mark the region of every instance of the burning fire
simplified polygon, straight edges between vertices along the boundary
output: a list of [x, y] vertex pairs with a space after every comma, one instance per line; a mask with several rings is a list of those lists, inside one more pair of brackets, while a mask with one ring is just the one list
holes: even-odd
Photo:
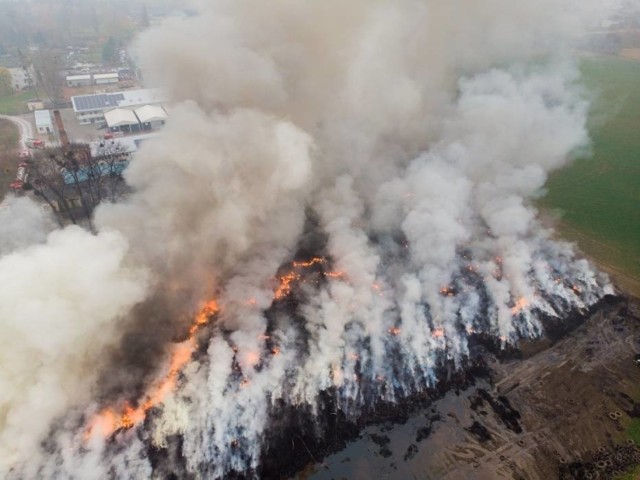
[[[120, 430], [132, 428], [145, 420], [148, 410], [162, 403], [168, 394], [175, 388], [179, 373], [189, 361], [197, 347], [196, 335], [200, 328], [208, 323], [211, 317], [219, 311], [219, 306], [215, 300], [211, 300], [203, 305], [196, 315], [189, 330], [189, 335], [187, 339], [174, 347], [166, 374], [153, 384], [136, 406], [127, 403], [119, 410], [109, 407], [104, 409], [89, 421], [85, 436], [86, 440], [96, 435], [107, 437]], [[274, 293], [274, 299], [278, 300], [290, 295], [294, 282], [304, 281], [302, 271], [317, 265], [324, 264], [326, 260], [320, 257], [314, 257], [308, 261], [292, 263], [293, 270], [279, 278], [279, 284]], [[248, 352], [245, 359], [248, 364], [255, 365], [260, 362], [260, 355], [255, 352]], [[343, 272], [322, 272], [323, 276], [330, 278], [344, 278]], [[279, 355], [281, 350], [275, 346], [272, 350], [272, 355]], [[248, 303], [256, 302], [252, 298]]]
[[450, 297], [455, 296], [455, 292], [454, 288], [449, 286], [445, 286], [440, 289], [440, 294], [443, 296], [448, 296]]
[[[321, 265], [326, 263], [326, 259], [321, 257], [315, 257], [305, 262], [299, 262], [295, 261], [291, 263], [292, 270], [285, 274], [279, 277], [279, 284], [274, 293], [274, 299], [279, 300], [283, 299], [291, 293], [294, 283], [304, 281], [302, 272], [306, 269], [310, 268], [316, 265]], [[327, 278], [335, 278], [340, 279], [345, 277], [344, 272], [336, 271], [323, 271], [322, 275]]]
[[431, 333], [433, 338], [442, 338], [445, 336], [445, 332], [443, 328], [435, 328]]
[[332, 278], [344, 278], [344, 273], [339, 271], [334, 271], [336, 272], [331, 271], [333, 272], [325, 272], [324, 275], [325, 277]]
[[89, 439], [96, 435], [107, 437], [119, 430], [131, 428], [145, 420], [148, 410], [162, 403], [166, 397], [176, 386], [178, 375], [190, 359], [197, 347], [196, 335], [200, 328], [208, 323], [210, 318], [220, 310], [215, 299], [204, 304], [198, 312], [190, 329], [188, 338], [173, 349], [167, 373], [153, 384], [135, 408], [127, 402], [120, 412], [111, 408], [106, 408], [89, 421], [85, 434], [85, 439]]
[[511, 310], [512, 315], [517, 315], [523, 311], [529, 304], [529, 301], [524, 297], [520, 297], [517, 301], [514, 306]]
[[279, 300], [289, 295], [291, 291], [293, 282], [298, 280], [301, 278], [300, 274], [293, 272], [289, 272], [289, 273], [280, 277], [280, 283], [274, 294], [274, 299]]
[[306, 262], [295, 262], [295, 261], [292, 263], [293, 267], [298, 268], [308, 268], [314, 265], [324, 263], [326, 260], [323, 258], [319, 257], [315, 257], [310, 260]]

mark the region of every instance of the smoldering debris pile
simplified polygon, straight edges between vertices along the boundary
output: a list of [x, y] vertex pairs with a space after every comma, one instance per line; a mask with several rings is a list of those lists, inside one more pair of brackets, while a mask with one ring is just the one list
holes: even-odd
[[308, 413], [297, 418], [312, 430], [315, 416], [328, 407], [354, 422], [374, 405], [393, 405], [434, 386], [440, 367], [461, 368], [469, 355], [469, 335], [487, 335], [503, 346], [517, 338], [541, 335], [541, 318], [559, 318], [598, 302], [612, 287], [567, 245], [554, 241], [537, 220], [532, 202], [542, 191], [548, 173], [566, 164], [588, 145], [585, 123], [588, 105], [571, 52], [571, 44], [594, 12], [588, 2], [484, 0], [321, 1], [218, 0], [199, 3], [197, 15], [168, 20], [140, 36], [136, 49], [148, 79], [158, 81], [172, 98], [171, 119], [161, 136], [143, 145], [125, 175], [134, 192], [124, 203], [98, 207], [95, 237], [75, 227], [53, 232], [45, 240], [38, 221], [29, 223], [34, 243], [13, 250], [0, 259], [0, 470], [10, 478], [148, 478], [158, 466], [150, 452], [161, 449], [179, 459], [184, 476], [215, 478], [235, 472], [257, 472], [275, 407]]

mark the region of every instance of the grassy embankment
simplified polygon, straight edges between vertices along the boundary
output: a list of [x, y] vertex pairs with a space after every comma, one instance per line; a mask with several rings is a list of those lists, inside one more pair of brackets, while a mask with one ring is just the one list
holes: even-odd
[[562, 216], [557, 228], [562, 236], [577, 243], [582, 251], [598, 263], [600, 267], [612, 274], [616, 283], [635, 295], [640, 296], [640, 62], [612, 57], [586, 58], [582, 64], [584, 83], [594, 95], [589, 123], [589, 128], [593, 142], [592, 156], [577, 161], [567, 168], [553, 174], [548, 183], [548, 195], [540, 202], [542, 207], [555, 212]]
[[[569, 167], [553, 174], [548, 183], [548, 194], [541, 202], [541, 206], [560, 213], [559, 230], [563, 237], [577, 242], [581, 249], [604, 269], [612, 273], [616, 282], [628, 291], [640, 297], [640, 61], [610, 57], [595, 57], [584, 60], [582, 66], [584, 82], [595, 96], [589, 122], [589, 128], [593, 142], [592, 156], [577, 161]], [[632, 419], [626, 429], [627, 436], [640, 445], [640, 419]], [[640, 466], [615, 478], [618, 480], [634, 480], [640, 478]]]
[[22, 92], [17, 92], [10, 95], [0, 97], [0, 114], [11, 115], [16, 115], [28, 112], [27, 101], [34, 98], [36, 94], [32, 90], [27, 90]]
[[[628, 437], [632, 439], [637, 444], [635, 445], [640, 445], [640, 419], [637, 418], [632, 420], [626, 430]], [[615, 476], [615, 480], [638, 480], [640, 477], [640, 466], [636, 466], [635, 468], [632, 468], [623, 474], [616, 477]]]
[[15, 179], [17, 168], [17, 163], [16, 159], [19, 137], [19, 132], [16, 126], [9, 121], [0, 119], [0, 201], [3, 199], [9, 189], [9, 184]]

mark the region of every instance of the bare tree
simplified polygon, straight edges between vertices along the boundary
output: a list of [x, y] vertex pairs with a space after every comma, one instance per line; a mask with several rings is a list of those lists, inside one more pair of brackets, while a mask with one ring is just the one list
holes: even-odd
[[62, 103], [64, 99], [63, 92], [63, 79], [60, 73], [60, 57], [58, 52], [52, 48], [47, 50], [38, 52], [33, 59], [33, 63], [38, 83], [42, 88], [50, 100], [56, 105]]
[[12, 94], [13, 92], [12, 78], [10, 73], [8, 69], [0, 66], [0, 96], [7, 96]]
[[93, 179], [96, 186], [98, 202], [105, 200], [112, 202], [116, 202], [122, 198], [127, 192], [127, 186], [123, 179], [122, 175], [129, 161], [129, 154], [121, 144], [113, 140], [106, 140], [98, 143], [92, 154], [91, 162], [93, 167], [91, 170]]
[[141, 13], [140, 24], [142, 28], [147, 28], [151, 25], [150, 24], [149, 16], [147, 8], [146, 3], [142, 3]]
[[101, 142], [92, 152], [88, 145], [78, 144], [70, 145], [67, 149], [55, 148], [36, 153], [29, 163], [30, 169], [28, 189], [32, 188], [35, 195], [47, 202], [57, 214], [66, 217], [75, 224], [83, 219], [93, 232], [92, 212], [103, 201], [117, 202], [128, 191], [122, 175], [128, 163], [128, 154], [118, 142]]
[[25, 190], [33, 190], [34, 195], [44, 200], [52, 209], [60, 226], [63, 226], [63, 216], [69, 219], [73, 224], [77, 224], [74, 205], [68, 194], [68, 186], [65, 182], [60, 170], [60, 166], [53, 155], [39, 155], [28, 161], [29, 167], [29, 178], [28, 182], [24, 187]]

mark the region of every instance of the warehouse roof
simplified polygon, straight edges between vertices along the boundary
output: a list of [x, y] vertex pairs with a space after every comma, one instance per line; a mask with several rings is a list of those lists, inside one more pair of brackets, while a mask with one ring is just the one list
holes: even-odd
[[72, 97], [72, 102], [74, 111], [101, 110], [107, 108], [113, 108], [118, 107], [118, 102], [124, 100], [124, 93], [116, 93], [114, 94], [101, 94], [77, 96]]
[[36, 126], [39, 127], [52, 126], [52, 121], [51, 116], [49, 110], [35, 110], [34, 113]]
[[113, 73], [95, 74], [93, 76], [95, 80], [101, 79], [105, 79], [118, 78], [118, 73], [116, 72], [111, 72]]
[[81, 75], [70, 75], [66, 77], [66, 81], [76, 81], [91, 80], [91, 75], [89, 74], [85, 74]]
[[135, 125], [139, 123], [138, 119], [133, 111], [125, 109], [117, 108], [116, 109], [109, 111], [104, 114], [106, 122], [109, 127], [117, 127], [125, 125]]
[[128, 106], [134, 106], [164, 102], [165, 98], [161, 91], [156, 89], [139, 89], [134, 90], [109, 94], [100, 94], [76, 96], [71, 97], [74, 110], [76, 112], [95, 110], [105, 110], [110, 108], [114, 108]]
[[160, 106], [156, 105], [146, 105], [136, 109], [135, 113], [139, 119], [142, 123], [165, 120], [168, 116], [164, 109]]

